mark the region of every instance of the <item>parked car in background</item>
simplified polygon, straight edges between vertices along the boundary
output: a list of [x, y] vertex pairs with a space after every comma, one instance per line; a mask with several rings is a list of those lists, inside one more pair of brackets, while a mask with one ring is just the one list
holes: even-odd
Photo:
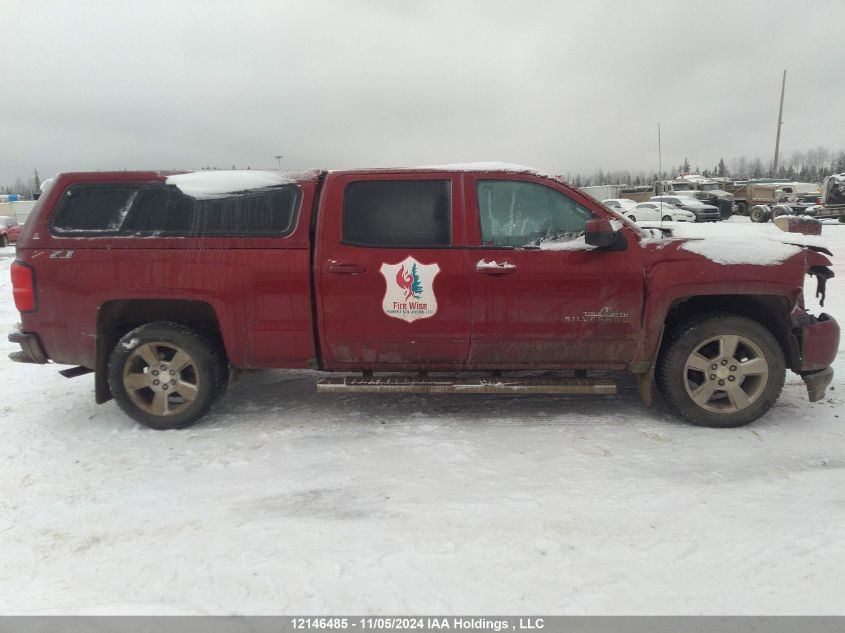
[[645, 221], [669, 221], [692, 222], [696, 222], [696, 215], [692, 212], [684, 210], [665, 202], [658, 202], [645, 202], [637, 204], [633, 208], [626, 211], [625, 214], [628, 218], [636, 222]]
[[23, 227], [19, 224], [15, 218], [4, 216], [0, 216], [0, 247], [4, 247], [11, 243], [16, 243]]
[[678, 208], [694, 213], [697, 222], [719, 221], [722, 219], [718, 207], [706, 204], [690, 196], [655, 196], [650, 199], [651, 202], [663, 202], [668, 203]]
[[634, 200], [623, 198], [612, 198], [603, 200], [602, 203], [607, 207], [625, 216], [627, 211], [632, 209], [638, 205]]

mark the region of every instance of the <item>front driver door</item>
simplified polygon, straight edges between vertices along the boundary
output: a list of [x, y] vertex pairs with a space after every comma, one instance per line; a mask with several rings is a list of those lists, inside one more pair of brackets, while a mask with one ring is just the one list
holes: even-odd
[[606, 216], [594, 202], [554, 181], [526, 174], [474, 175], [466, 188], [468, 217], [477, 216], [468, 229], [469, 243], [478, 245], [468, 263], [472, 286], [472, 337], [469, 362], [476, 366], [525, 367], [618, 367], [631, 359], [639, 333], [644, 277], [639, 246], [632, 234], [627, 234], [627, 250], [599, 251], [586, 245], [583, 234], [587, 220]]

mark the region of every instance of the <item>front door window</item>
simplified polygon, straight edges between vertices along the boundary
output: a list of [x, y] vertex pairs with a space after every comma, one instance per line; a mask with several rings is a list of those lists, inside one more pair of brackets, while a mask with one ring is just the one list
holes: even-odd
[[483, 245], [499, 247], [536, 247], [547, 241], [573, 239], [583, 234], [588, 220], [594, 217], [589, 211], [573, 200], [546, 186], [530, 182], [502, 180], [478, 180], [477, 185], [477, 194]]

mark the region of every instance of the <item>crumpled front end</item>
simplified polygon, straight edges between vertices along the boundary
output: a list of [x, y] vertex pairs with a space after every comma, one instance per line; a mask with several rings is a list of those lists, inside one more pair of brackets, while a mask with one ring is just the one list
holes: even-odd
[[[809, 400], [813, 403], [822, 399], [833, 378], [834, 372], [831, 366], [838, 352], [840, 336], [840, 328], [836, 320], [830, 315], [825, 313], [815, 316], [806, 312], [801, 304], [793, 309], [790, 319], [792, 329], [800, 344], [800, 361], [796, 371], [802, 376], [808, 391]], [[827, 281], [835, 275], [829, 267], [830, 261], [819, 252], [821, 249], [807, 251], [807, 274], [816, 278], [817, 282], [816, 296], [823, 307]]]

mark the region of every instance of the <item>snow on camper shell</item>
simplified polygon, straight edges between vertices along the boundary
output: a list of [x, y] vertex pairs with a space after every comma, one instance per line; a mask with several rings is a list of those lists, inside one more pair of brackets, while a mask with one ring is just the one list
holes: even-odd
[[406, 259], [396, 264], [383, 263], [380, 270], [386, 281], [386, 290], [383, 300], [382, 308], [386, 315], [409, 322], [419, 319], [432, 317], [436, 314], [438, 305], [433, 287], [434, 278], [439, 272], [439, 265], [435, 263], [431, 264], [422, 264], [409, 255]]

